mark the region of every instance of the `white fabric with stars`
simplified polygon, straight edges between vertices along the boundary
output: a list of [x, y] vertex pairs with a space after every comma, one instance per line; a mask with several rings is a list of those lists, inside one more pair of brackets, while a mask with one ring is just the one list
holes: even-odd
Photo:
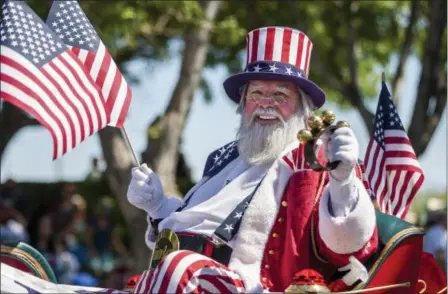
[[[168, 217], [159, 223], [159, 231], [166, 228], [179, 232], [189, 232], [211, 236], [218, 226], [222, 224], [227, 217], [235, 208], [240, 203], [250, 194], [266, 172], [270, 165], [258, 166], [250, 166], [239, 157], [226, 166], [222, 171], [199, 187], [196, 191], [186, 207], [182, 211], [173, 213]], [[233, 227], [226, 227], [226, 230], [232, 231]], [[241, 218], [242, 215], [235, 215], [236, 218]], [[229, 184], [225, 185], [226, 181]]]

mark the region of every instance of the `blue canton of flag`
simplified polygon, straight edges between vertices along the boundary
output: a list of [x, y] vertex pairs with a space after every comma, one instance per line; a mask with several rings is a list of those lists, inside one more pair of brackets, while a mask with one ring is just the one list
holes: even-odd
[[213, 177], [223, 169], [227, 164], [233, 160], [238, 157], [237, 140], [230, 143], [215, 151], [210, 154], [207, 160], [206, 165], [204, 169], [203, 177]]
[[3, 3], [2, 10], [3, 19], [0, 24], [1, 38], [1, 45], [16, 51], [32, 62], [39, 68], [66, 50], [67, 48], [59, 39], [55, 37], [52, 31], [46, 26], [42, 22], [28, 6], [23, 5], [19, 2], [8, 2]]
[[400, 131], [405, 132], [400, 118], [397, 110], [394, 104], [391, 96], [387, 89], [388, 88], [383, 87], [377, 108], [374, 124], [373, 135], [375, 140], [380, 146], [385, 147], [385, 130], [396, 130]]
[[87, 50], [97, 50], [100, 44], [100, 40], [94, 28], [81, 9], [76, 1], [54, 1], [49, 13], [46, 23], [47, 23], [65, 44], [74, 47], [78, 47]]
[[404, 219], [411, 203], [416, 193], [423, 183], [424, 178], [423, 173], [416, 156], [389, 92], [385, 83], [383, 82], [376, 113], [372, 135], [366, 153], [365, 158], [366, 174], [371, 188], [382, 211]]

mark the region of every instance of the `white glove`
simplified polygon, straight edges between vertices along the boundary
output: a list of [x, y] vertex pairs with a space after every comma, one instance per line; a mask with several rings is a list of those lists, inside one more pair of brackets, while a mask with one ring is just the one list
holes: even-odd
[[164, 196], [163, 189], [161, 182], [157, 175], [144, 163], [141, 167], [137, 167], [132, 169], [132, 178], [128, 188], [127, 198], [130, 203], [138, 208], [145, 210], [150, 216], [153, 212], [158, 211], [162, 205]]
[[344, 127], [335, 130], [331, 135], [323, 136], [323, 143], [325, 147], [325, 154], [327, 161], [332, 162], [337, 160], [341, 161], [335, 170], [330, 171], [330, 183], [329, 187], [330, 197], [331, 214], [335, 217], [346, 216], [354, 209], [358, 200], [359, 194], [356, 175], [355, 177], [354, 167], [357, 162], [359, 153], [359, 145], [353, 132], [349, 127]]
[[330, 172], [331, 176], [338, 181], [344, 181], [348, 179], [351, 175], [354, 167], [357, 162], [359, 154], [359, 145], [357, 140], [352, 130], [348, 127], [344, 127], [335, 130], [331, 135], [328, 135], [323, 138], [323, 142], [325, 147], [325, 154], [328, 161], [331, 162], [338, 160], [340, 160], [338, 167]]

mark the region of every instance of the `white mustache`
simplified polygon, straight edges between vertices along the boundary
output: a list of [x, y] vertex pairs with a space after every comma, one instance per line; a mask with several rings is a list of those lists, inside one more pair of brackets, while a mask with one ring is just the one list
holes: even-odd
[[257, 115], [268, 115], [273, 116], [278, 119], [284, 124], [286, 123], [285, 119], [283, 117], [276, 109], [272, 108], [259, 108], [259, 107], [255, 109], [250, 118], [249, 122], [251, 125], [253, 121]]

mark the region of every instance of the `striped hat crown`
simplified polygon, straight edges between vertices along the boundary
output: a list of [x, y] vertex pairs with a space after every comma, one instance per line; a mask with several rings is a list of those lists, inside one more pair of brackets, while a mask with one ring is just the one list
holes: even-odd
[[326, 97], [325, 92], [317, 85], [308, 78], [310, 63], [311, 52], [313, 45], [310, 39], [302, 32], [295, 29], [283, 27], [263, 27], [249, 32], [247, 36], [245, 68], [243, 72], [233, 75], [226, 79], [223, 84], [225, 90], [227, 94], [234, 102], [239, 103], [245, 85], [252, 80], [276, 80], [289, 81], [294, 83], [310, 97], [315, 107], [319, 108], [325, 103]]
[[253, 30], [249, 32], [246, 38], [246, 60], [245, 65], [247, 67], [251, 63], [259, 61], [274, 61], [292, 65], [301, 71], [302, 75], [306, 78], [308, 77], [311, 54], [313, 45], [310, 39], [302, 32], [296, 29], [281, 27], [264, 27]]

